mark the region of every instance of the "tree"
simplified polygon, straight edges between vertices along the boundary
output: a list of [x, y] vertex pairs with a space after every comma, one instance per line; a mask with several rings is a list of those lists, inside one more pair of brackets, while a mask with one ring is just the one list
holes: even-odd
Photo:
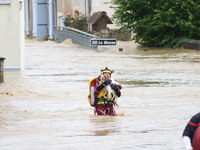
[[187, 39], [193, 39], [200, 40], [200, 0], [140, 0], [111, 0], [111, 8], [114, 8], [115, 12], [113, 16], [114, 21], [120, 26], [135, 33], [135, 38], [136, 42], [146, 46], [167, 47], [179, 47], [181, 42]]

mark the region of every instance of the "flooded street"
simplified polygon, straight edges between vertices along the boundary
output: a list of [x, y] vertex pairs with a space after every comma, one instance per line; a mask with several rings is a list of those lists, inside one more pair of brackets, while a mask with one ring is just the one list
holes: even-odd
[[[105, 47], [100, 47], [98, 50], [86, 48], [80, 46], [59, 44], [52, 42], [41, 42], [26, 40], [25, 57], [26, 71], [4, 71], [4, 83], [0, 84], [0, 150], [95, 150], [184, 150], [183, 144], [181, 138], [183, 130], [191, 116], [200, 111], [200, 51], [178, 49], [174, 50], [170, 49], [154, 49], [139, 47], [135, 44], [130, 44], [130, 42], [119, 42], [117, 46]], [[100, 69], [106, 66], [116, 71], [112, 77], [119, 81], [123, 85], [122, 95], [118, 100], [119, 107], [116, 107], [117, 116], [94, 116], [91, 108], [87, 100], [88, 86], [86, 81], [99, 75]], [[118, 48], [123, 48], [123, 51], [119, 51]]]

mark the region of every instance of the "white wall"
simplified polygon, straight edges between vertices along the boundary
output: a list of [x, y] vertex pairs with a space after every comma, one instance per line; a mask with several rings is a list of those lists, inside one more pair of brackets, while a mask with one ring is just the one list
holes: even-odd
[[[57, 0], [57, 10], [58, 16], [60, 15], [64, 15], [64, 12], [67, 11], [68, 13], [72, 13], [72, 15], [74, 11], [77, 10], [82, 14], [85, 14], [85, 0]], [[87, 0], [86, 1], [87, 3]]]
[[[85, 11], [88, 11], [88, 0], [57, 0], [57, 17], [64, 15], [64, 11], [66, 11], [73, 14], [74, 11], [77, 10], [82, 14], [88, 16], [88, 12], [85, 13]], [[105, 2], [109, 2], [112, 0], [91, 0], [91, 16], [94, 12], [101, 11], [106, 11], [108, 16], [111, 18], [114, 12], [114, 10], [110, 8], [108, 4], [105, 4]], [[119, 27], [115, 26], [114, 21], [113, 24], [108, 26], [110, 29], [117, 28]], [[58, 26], [59, 24], [59, 19], [58, 21]]]
[[[10, 0], [10, 4], [8, 5], [4, 5], [0, 4], [0, 15], [1, 13], [0, 20], [0, 57], [5, 57], [6, 59], [4, 62], [4, 67], [8, 69], [12, 69], [17, 70], [21, 69], [22, 71], [24, 68], [24, 8], [22, 4], [20, 8], [20, 5], [17, 0]], [[18, 9], [22, 8], [21, 9], [21, 10]]]

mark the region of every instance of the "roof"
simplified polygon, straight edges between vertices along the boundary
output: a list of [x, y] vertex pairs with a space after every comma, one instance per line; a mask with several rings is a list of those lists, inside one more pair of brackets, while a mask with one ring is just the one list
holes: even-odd
[[104, 11], [97, 11], [99, 12], [94, 12], [93, 14], [89, 19], [87, 23], [90, 24], [94, 24], [98, 22], [101, 17], [103, 17], [107, 20], [107, 24], [113, 24], [113, 23], [109, 17], [108, 17], [106, 12]]

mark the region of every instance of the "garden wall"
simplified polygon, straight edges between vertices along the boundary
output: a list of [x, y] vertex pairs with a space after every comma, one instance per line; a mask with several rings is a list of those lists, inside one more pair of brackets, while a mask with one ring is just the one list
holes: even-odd
[[131, 39], [131, 33], [125, 30], [121, 29], [114, 29], [110, 30], [101, 30], [100, 32], [94, 31], [90, 31], [91, 34], [94, 34], [100, 38], [113, 38], [117, 40], [126, 41], [132, 40]]
[[187, 49], [200, 50], [200, 40], [189, 40], [191, 41], [184, 42], [182, 46], [183, 46], [183, 48]]

